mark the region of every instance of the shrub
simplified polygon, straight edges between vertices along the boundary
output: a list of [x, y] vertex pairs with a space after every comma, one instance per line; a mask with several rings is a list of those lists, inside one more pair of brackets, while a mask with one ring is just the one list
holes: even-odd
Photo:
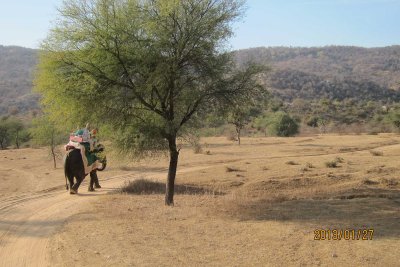
[[334, 161], [325, 162], [325, 166], [329, 168], [334, 168], [338, 167], [338, 166], [337, 162], [338, 163], [336, 160]]
[[131, 181], [127, 182], [122, 186], [120, 190], [122, 193], [139, 194], [160, 194], [165, 193], [165, 184], [162, 183], [157, 181], [153, 181], [144, 179], [138, 179]]
[[231, 167], [226, 167], [226, 172], [243, 172], [243, 170], [237, 169], [239, 168]]
[[335, 160], [335, 162], [339, 163], [343, 163], [344, 161], [344, 159], [340, 157], [336, 157]]
[[[154, 194], [165, 194], [165, 183], [157, 181], [144, 179], [144, 178], [138, 179], [126, 182], [124, 184], [119, 191], [120, 193], [141, 195]], [[180, 194], [194, 195], [205, 194], [222, 194], [206, 188], [198, 187], [190, 185], [176, 184], [175, 187], [175, 193]]]
[[307, 161], [306, 166], [306, 168], [315, 168], [315, 167], [312, 163], [308, 163]]
[[379, 151], [375, 151], [372, 150], [368, 151], [372, 154], [370, 155], [377, 156], [383, 156], [383, 152]]
[[313, 117], [309, 118], [306, 122], [307, 126], [309, 126], [314, 128], [318, 127], [318, 123], [319, 119], [318, 117]]
[[282, 137], [287, 137], [296, 135], [299, 131], [299, 124], [290, 116], [286, 113], [282, 112], [276, 112], [271, 118], [268, 126], [270, 134]]

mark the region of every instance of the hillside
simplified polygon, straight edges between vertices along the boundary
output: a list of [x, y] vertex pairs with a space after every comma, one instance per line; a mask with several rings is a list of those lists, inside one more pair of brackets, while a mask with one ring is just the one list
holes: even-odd
[[346, 98], [354, 98], [363, 100], [396, 101], [400, 100], [400, 46], [395, 46], [380, 48], [370, 48], [335, 46], [313, 48], [289, 48], [285, 47], [263, 48], [255, 48], [235, 51], [236, 61], [241, 65], [250, 60], [260, 64], [266, 64], [272, 68], [272, 72], [264, 77], [265, 84], [278, 96], [288, 101], [298, 98], [308, 99], [323, 98], [342, 100]]
[[[400, 100], [400, 46], [395, 46], [380, 48], [370, 48], [335, 46], [313, 48], [297, 48], [279, 47], [267, 48], [263, 47], [240, 50], [234, 52], [238, 64], [242, 65], [251, 60], [261, 64], [265, 64], [271, 67], [272, 71], [263, 76], [263, 82], [274, 95], [288, 102], [292, 101], [297, 98], [310, 100], [323, 98], [340, 100], [349, 99], [378, 101], [386, 103]], [[39, 97], [31, 92], [32, 86], [33, 73], [37, 59], [37, 50], [13, 46], [0, 46], [0, 116], [12, 113], [25, 113], [37, 109]]]
[[2, 115], [20, 113], [25, 113], [38, 108], [38, 101], [39, 97], [36, 95], [31, 93], [34, 68], [37, 62], [37, 50], [14, 46], [0, 46], [0, 116]]

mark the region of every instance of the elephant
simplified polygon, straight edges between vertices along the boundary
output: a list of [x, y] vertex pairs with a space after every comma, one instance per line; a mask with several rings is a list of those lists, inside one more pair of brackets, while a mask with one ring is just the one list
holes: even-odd
[[[82, 158], [81, 153], [79, 149], [72, 149], [67, 155], [64, 160], [64, 170], [66, 181], [66, 190], [70, 189], [70, 194], [78, 194], [78, 189], [81, 183], [84, 179], [87, 174], [85, 174], [84, 165]], [[90, 171], [90, 181], [88, 191], [95, 191], [94, 187], [95, 188], [101, 188], [97, 175], [97, 169]], [[74, 183], [74, 176], [76, 179], [76, 183]], [[69, 185], [68, 187], [67, 179], [68, 179]]]

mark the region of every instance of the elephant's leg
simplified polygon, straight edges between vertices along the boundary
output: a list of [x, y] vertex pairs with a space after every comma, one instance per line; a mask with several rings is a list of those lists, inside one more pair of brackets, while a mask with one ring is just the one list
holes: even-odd
[[75, 194], [78, 193], [78, 189], [83, 180], [84, 180], [85, 176], [84, 172], [85, 171], [81, 172], [75, 176], [77, 181], [73, 186], [71, 189], [72, 190], [73, 190]]
[[94, 178], [95, 174], [95, 171], [91, 171], [93, 172], [90, 172], [90, 180], [89, 184], [88, 191], [95, 191], [94, 186], [95, 180], [95, 176]]
[[[69, 184], [69, 190], [70, 188], [70, 191], [74, 185], [74, 176], [70, 175], [67, 176]], [[72, 195], [73, 193], [71, 193], [71, 191], [70, 192]]]
[[97, 171], [95, 171], [93, 172], [93, 176], [94, 184], [95, 188], [101, 188], [100, 183], [99, 185], [99, 180], [97, 175]]

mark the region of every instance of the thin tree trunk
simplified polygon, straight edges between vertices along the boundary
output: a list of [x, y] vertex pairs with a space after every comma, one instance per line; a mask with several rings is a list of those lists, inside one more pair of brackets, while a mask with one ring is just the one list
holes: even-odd
[[241, 133], [241, 128], [237, 126], [236, 129], [238, 142], [239, 146], [241, 143], [241, 139], [240, 141]]
[[51, 151], [53, 159], [54, 169], [56, 169], [56, 157], [53, 146], [51, 147]]
[[56, 155], [54, 149], [55, 149], [54, 142], [54, 134], [52, 135], [51, 144], [51, 151], [53, 159], [54, 167], [55, 170], [56, 168]]
[[166, 186], [165, 205], [172, 206], [174, 205], [173, 196], [174, 198], [174, 184], [176, 175], [178, 160], [179, 152], [177, 151], [176, 144], [176, 136], [172, 137], [168, 139], [169, 144], [170, 156], [170, 161]]
[[19, 131], [17, 131], [16, 134], [16, 146], [18, 150], [19, 148]]

